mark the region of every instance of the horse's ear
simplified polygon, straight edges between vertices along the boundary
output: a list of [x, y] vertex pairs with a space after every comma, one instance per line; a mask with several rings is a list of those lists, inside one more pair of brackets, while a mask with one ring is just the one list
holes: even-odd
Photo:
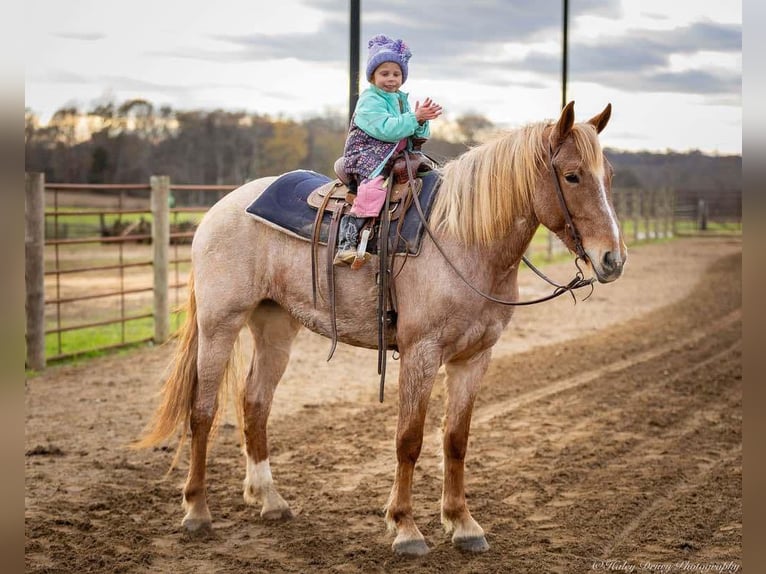
[[598, 134], [604, 129], [608, 122], [610, 118], [611, 114], [611, 103], [608, 103], [604, 110], [599, 114], [591, 119], [587, 122], [595, 126]]
[[561, 144], [564, 141], [571, 131], [574, 124], [574, 101], [570, 101], [563, 109], [559, 119], [555, 125], [551, 137], [554, 148]]

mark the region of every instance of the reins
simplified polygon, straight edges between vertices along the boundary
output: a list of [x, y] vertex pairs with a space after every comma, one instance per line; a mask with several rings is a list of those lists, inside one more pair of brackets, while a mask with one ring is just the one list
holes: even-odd
[[561, 207], [565, 218], [565, 222], [576, 248], [577, 254], [575, 261], [577, 272], [572, 280], [565, 285], [558, 284], [543, 274], [526, 256], [522, 256], [522, 260], [541, 278], [556, 288], [550, 295], [533, 300], [523, 301], [512, 301], [500, 299], [484, 292], [472, 284], [451, 261], [438, 241], [430, 227], [419, 200], [418, 194], [414, 190], [414, 179], [409, 160], [409, 151], [404, 151], [410, 185], [413, 189], [413, 202], [426, 232], [447, 263], [461, 280], [474, 292], [485, 299], [498, 304], [509, 306], [522, 306], [535, 304], [551, 300], [565, 293], [570, 293], [575, 303], [577, 301], [573, 291], [590, 285], [592, 291], [584, 298], [586, 299], [592, 294], [595, 278], [585, 279], [579, 264], [580, 260], [585, 261], [587, 257], [567, 206], [560, 183], [558, 173], [553, 163], [555, 155], [549, 146], [549, 165]]

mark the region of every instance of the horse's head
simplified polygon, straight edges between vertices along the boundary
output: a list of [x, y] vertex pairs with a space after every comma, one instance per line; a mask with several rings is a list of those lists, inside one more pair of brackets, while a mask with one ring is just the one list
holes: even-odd
[[570, 102], [563, 110], [558, 121], [544, 132], [547, 138], [546, 153], [546, 166], [541, 172], [532, 200], [535, 214], [540, 223], [555, 233], [572, 252], [582, 256], [578, 247], [578, 237], [587, 262], [600, 282], [605, 283], [613, 281], [620, 277], [627, 257], [627, 249], [623, 240], [612, 199], [611, 184], [613, 170], [603, 153], [598, 136], [608, 122], [611, 112], [611, 103], [602, 112], [585, 123], [574, 124], [574, 102]]

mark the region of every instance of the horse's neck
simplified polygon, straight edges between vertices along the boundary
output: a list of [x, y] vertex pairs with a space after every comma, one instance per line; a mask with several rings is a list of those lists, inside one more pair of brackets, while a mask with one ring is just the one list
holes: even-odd
[[508, 279], [515, 277], [522, 259], [538, 227], [539, 223], [532, 213], [526, 217], [519, 217], [504, 238], [497, 240], [491, 244], [478, 248], [472, 255], [482, 270], [488, 284], [493, 285], [496, 293], [501, 295], [506, 289], [515, 290], [515, 284], [510, 284]]
[[526, 251], [539, 225], [540, 224], [531, 212], [528, 216], [517, 218], [513, 225], [505, 237], [495, 242], [488, 248], [493, 261], [496, 261], [499, 269], [507, 269], [518, 264]]

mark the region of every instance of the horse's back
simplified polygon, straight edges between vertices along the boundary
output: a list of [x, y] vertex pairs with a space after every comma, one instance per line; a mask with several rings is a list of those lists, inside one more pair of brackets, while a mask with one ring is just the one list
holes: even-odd
[[205, 219], [218, 218], [220, 212], [228, 212], [233, 210], [238, 212], [245, 216], [245, 219], [249, 219], [245, 211], [246, 207], [266, 189], [279, 176], [271, 176], [257, 179], [246, 183], [233, 190], [224, 196], [209, 209], [201, 225], [205, 224]]
[[222, 240], [243, 241], [248, 233], [254, 229], [253, 220], [245, 211], [248, 205], [266, 189], [277, 177], [264, 177], [246, 183], [228, 193], [211, 207], [203, 217], [195, 233], [193, 244], [193, 249], [207, 251], [211, 246], [211, 242], [217, 242]]

